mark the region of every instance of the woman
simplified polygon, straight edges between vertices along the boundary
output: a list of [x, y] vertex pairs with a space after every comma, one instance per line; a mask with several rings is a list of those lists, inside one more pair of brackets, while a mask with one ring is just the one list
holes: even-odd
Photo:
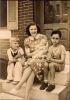
[[27, 61], [26, 59], [25, 65], [25, 69], [23, 73], [22, 79], [20, 81], [16, 86], [15, 89], [14, 89], [10, 92], [15, 93], [16, 93], [23, 84], [25, 82], [27, 82], [26, 86], [25, 99], [23, 100], [29, 100], [29, 94], [31, 87], [32, 87], [35, 75], [36, 75], [39, 80], [41, 80], [41, 78], [39, 74], [39, 73], [43, 66], [45, 54], [47, 53], [48, 48], [48, 44], [46, 36], [39, 33], [40, 31], [39, 27], [34, 23], [31, 24], [27, 26], [29, 27], [26, 28], [26, 32], [28, 36], [25, 40], [24, 43], [26, 55]]

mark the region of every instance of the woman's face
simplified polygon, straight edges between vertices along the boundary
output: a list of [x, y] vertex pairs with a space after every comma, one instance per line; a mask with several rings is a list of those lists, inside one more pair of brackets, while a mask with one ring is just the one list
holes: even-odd
[[37, 33], [37, 26], [36, 25], [32, 25], [29, 27], [29, 31], [31, 35], [31, 36], [35, 37]]

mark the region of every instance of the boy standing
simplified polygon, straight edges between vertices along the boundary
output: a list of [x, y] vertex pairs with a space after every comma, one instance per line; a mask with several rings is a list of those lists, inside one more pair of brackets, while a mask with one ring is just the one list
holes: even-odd
[[[51, 90], [55, 89], [55, 81], [54, 83], [55, 73], [56, 71], [60, 72], [60, 71], [64, 70], [65, 58], [65, 48], [60, 42], [61, 36], [61, 32], [58, 30], [56, 30], [52, 32], [51, 35], [51, 40], [52, 44], [49, 48], [48, 53], [48, 55], [45, 62], [44, 67], [44, 81], [40, 88], [42, 90], [46, 88], [47, 88], [46, 91], [53, 91]], [[48, 75], [48, 71], [49, 73], [50, 81], [49, 82], [47, 81]]]
[[22, 59], [24, 59], [24, 53], [23, 49], [19, 46], [19, 39], [14, 37], [13, 36], [10, 40], [10, 47], [7, 51], [8, 59], [9, 59], [8, 63], [7, 72], [7, 82], [9, 82], [13, 81], [13, 84], [17, 84], [20, 80], [22, 75]]

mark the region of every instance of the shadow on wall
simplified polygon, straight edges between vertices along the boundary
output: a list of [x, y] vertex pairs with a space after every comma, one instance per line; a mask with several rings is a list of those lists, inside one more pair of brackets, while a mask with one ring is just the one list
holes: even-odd
[[8, 60], [1, 58], [0, 59], [0, 79], [6, 79], [7, 77], [7, 68]]

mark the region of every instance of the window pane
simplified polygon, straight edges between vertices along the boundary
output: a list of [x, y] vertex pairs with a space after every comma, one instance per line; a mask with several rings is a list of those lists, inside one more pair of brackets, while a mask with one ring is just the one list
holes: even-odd
[[[49, 24], [52, 23], [50, 24], [55, 23], [66, 23], [68, 20], [68, 2], [66, 1], [48, 1], [44, 0], [44, 22], [45, 24]], [[52, 3], [51, 4], [51, 2], [52, 2]]]
[[0, 27], [6, 27], [7, 25], [7, 0], [0, 0]]
[[53, 23], [55, 20], [55, 10], [53, 6], [53, 5], [50, 4], [50, 1], [46, 1], [46, 0], [44, 2], [44, 21], [46, 24], [51, 23]]

